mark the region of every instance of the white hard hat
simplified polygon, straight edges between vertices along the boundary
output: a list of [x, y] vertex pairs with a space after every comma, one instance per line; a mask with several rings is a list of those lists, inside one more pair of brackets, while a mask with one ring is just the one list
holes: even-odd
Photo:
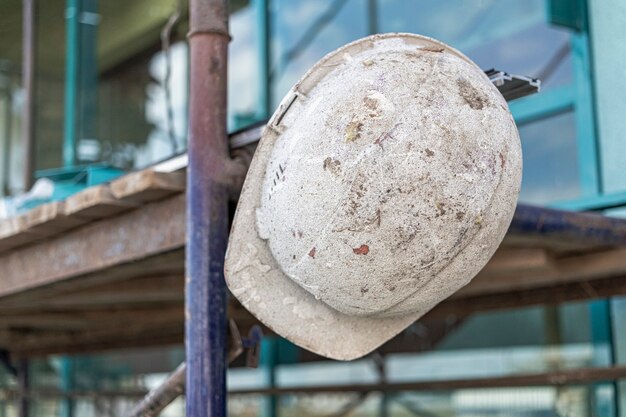
[[226, 258], [225, 276], [230, 290], [249, 311], [278, 334], [307, 349], [330, 358], [346, 360], [361, 357], [387, 341], [467, 283], [482, 269], [500, 244], [512, 218], [520, 188], [521, 152], [517, 129], [503, 97], [479, 67], [455, 49], [433, 39], [411, 34], [373, 35], [347, 45], [325, 56], [290, 90], [267, 125], [248, 172], [234, 220]]

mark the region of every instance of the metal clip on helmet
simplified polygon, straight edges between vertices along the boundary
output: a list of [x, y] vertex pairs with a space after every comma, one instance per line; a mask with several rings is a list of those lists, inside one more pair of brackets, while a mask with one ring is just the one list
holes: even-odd
[[227, 251], [225, 273], [231, 293], [266, 326], [298, 345], [326, 357], [345, 360], [361, 357], [384, 343], [470, 281], [483, 268], [501, 242], [510, 223], [519, 193], [522, 163], [519, 136], [506, 102], [481, 69], [460, 52], [436, 40], [411, 34], [389, 34], [370, 36], [342, 47], [323, 58], [289, 91], [267, 126], [250, 167], [237, 210]]

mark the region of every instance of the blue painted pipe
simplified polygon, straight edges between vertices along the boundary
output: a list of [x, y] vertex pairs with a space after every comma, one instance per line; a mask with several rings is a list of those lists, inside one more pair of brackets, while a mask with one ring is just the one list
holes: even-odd
[[188, 188], [186, 266], [186, 354], [187, 360], [186, 399], [187, 417], [218, 417], [225, 416], [226, 389], [225, 384], [226, 360], [226, 292], [223, 274], [223, 265], [228, 229], [227, 224], [228, 218], [226, 193], [216, 184], [202, 175], [206, 170], [206, 164], [193, 145], [193, 138], [190, 138], [190, 161], [188, 171]]
[[626, 246], [626, 220], [608, 217], [598, 214], [566, 211], [519, 204], [516, 209], [508, 234], [512, 236], [539, 237], [544, 240], [553, 239], [574, 244], [593, 246]]
[[226, 172], [229, 159], [226, 114], [228, 26], [227, 0], [190, 0], [190, 93], [187, 192], [186, 290], [185, 301], [186, 333], [185, 337], [187, 370], [186, 377], [186, 417], [226, 417], [227, 320], [226, 312], [227, 294], [223, 273], [223, 266], [228, 234], [228, 193]]

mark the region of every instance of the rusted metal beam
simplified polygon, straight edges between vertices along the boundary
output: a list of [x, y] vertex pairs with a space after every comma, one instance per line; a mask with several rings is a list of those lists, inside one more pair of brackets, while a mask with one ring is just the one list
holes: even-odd
[[147, 394], [132, 410], [128, 417], [150, 417], [157, 416], [162, 410], [179, 396], [184, 393], [185, 389], [186, 369], [186, 365], [183, 361], [177, 368], [162, 384]]
[[[537, 386], [562, 386], [583, 385], [602, 382], [609, 382], [626, 377], [626, 365], [604, 368], [585, 368], [526, 375], [517, 375], [500, 377], [467, 379], [426, 381], [378, 384], [340, 385], [330, 385], [266, 389], [262, 388], [241, 390], [231, 390], [228, 394], [233, 396], [250, 395], [310, 395], [322, 393], [348, 393], [434, 391], [449, 391], [457, 389], [504, 388], [530, 387]], [[64, 392], [52, 389], [31, 389], [23, 394], [28, 398], [60, 398], [69, 397], [73, 398], [94, 397], [142, 397], [147, 394], [145, 390], [115, 390], [85, 391], [79, 390]], [[15, 389], [2, 389], [0, 395], [4, 398], [10, 399], [19, 396]]]
[[[186, 383], [186, 376], [188, 373], [186, 362], [183, 362], [161, 385], [148, 393], [133, 409], [128, 417], [155, 417], [166, 407], [180, 395], [185, 391]], [[230, 332], [230, 338], [228, 348], [228, 354], [226, 358], [229, 365], [243, 353], [245, 349], [249, 349], [246, 360], [247, 366], [254, 367], [258, 366], [258, 351], [259, 353], [262, 334], [259, 328], [253, 329], [247, 338], [242, 338], [237, 325], [233, 320], [230, 320], [229, 326]]]
[[13, 401], [22, 397], [34, 400], [51, 399], [66, 399], [70, 398], [75, 399], [87, 398], [91, 399], [112, 398], [140, 398], [146, 395], [147, 391], [142, 389], [99, 390], [81, 390], [61, 391], [57, 389], [41, 388], [34, 388], [22, 393], [18, 390], [14, 388], [0, 388], [0, 400], [9, 401]]

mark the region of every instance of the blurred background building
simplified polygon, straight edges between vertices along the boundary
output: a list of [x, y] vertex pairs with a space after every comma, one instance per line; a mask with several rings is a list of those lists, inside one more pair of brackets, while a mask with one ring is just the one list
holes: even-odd
[[[524, 157], [522, 202], [575, 210], [594, 210], [618, 217], [626, 213], [626, 122], [626, 4], [618, 0], [236, 0], [232, 2], [229, 80], [229, 125], [232, 132], [267, 119], [282, 97], [304, 72], [325, 54], [350, 41], [378, 32], [411, 32], [431, 36], [458, 48], [485, 70], [493, 68], [541, 79], [542, 92], [509, 103], [520, 130]], [[171, 0], [41, 0], [36, 2], [34, 72], [34, 179], [51, 178], [59, 196], [185, 152], [187, 133], [188, 62], [186, 1]], [[377, 383], [382, 360], [386, 380], [392, 382], [501, 376], [620, 364], [626, 361], [626, 301], [619, 296], [595, 301], [534, 306], [473, 315], [449, 330], [433, 346], [348, 363], [315, 360], [300, 363], [294, 347], [283, 340], [265, 339], [259, 368], [234, 367], [228, 372], [231, 389], [310, 384]], [[358, 395], [344, 393], [270, 397], [254, 394], [231, 397], [228, 408], [231, 416], [328, 416], [337, 415], [368, 416], [595, 416], [626, 416], [626, 385], [618, 381], [566, 387], [468, 388], [448, 391]], [[130, 350], [41, 357], [29, 362], [31, 385], [34, 389], [77, 390], [87, 394], [71, 397], [41, 395], [31, 400], [30, 416], [122, 416], [147, 388], [154, 387], [185, 358], [181, 344]], [[23, 1], [1, 0], [0, 7], [0, 195], [5, 196], [5, 211], [11, 211], [10, 199], [28, 189], [34, 180], [25, 175], [23, 59]], [[7, 369], [0, 369], [0, 417], [17, 415], [15, 391], [18, 383]], [[183, 416], [182, 398], [165, 410], [165, 416]], [[425, 330], [417, 322], [409, 331], [418, 336]]]

